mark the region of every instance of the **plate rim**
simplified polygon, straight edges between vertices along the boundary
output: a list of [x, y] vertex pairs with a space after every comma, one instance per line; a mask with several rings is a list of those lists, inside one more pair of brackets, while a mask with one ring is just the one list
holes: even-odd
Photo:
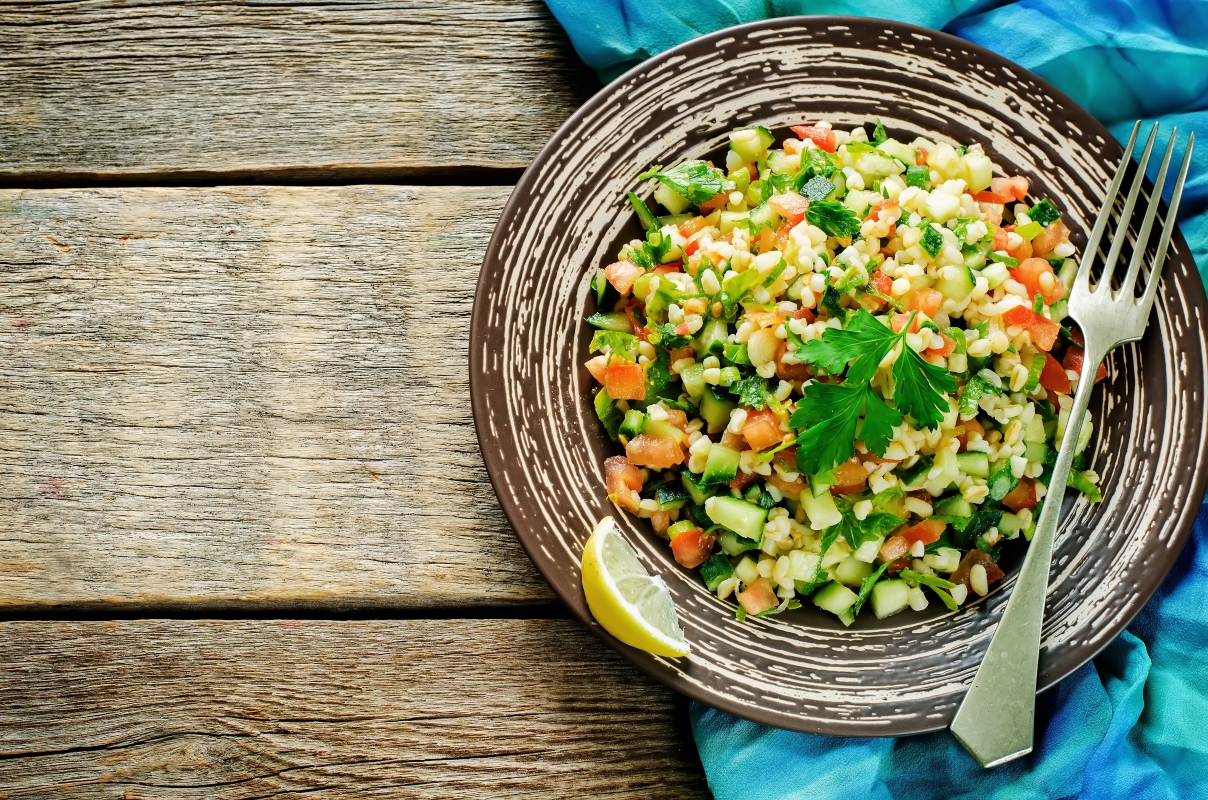
[[[703, 44], [756, 31], [800, 27], [880, 24], [911, 34], [919, 34], [971, 52], [995, 65], [1017, 70], [1063, 104], [1077, 109], [1093, 120], [1105, 137], [1105, 148], [1117, 159], [1124, 156], [1123, 147], [1102, 122], [1046, 79], [990, 49], [941, 30], [873, 16], [833, 15], [792, 15], [748, 22], [702, 34], [647, 58], [600, 88], [556, 129], [522, 173], [499, 214], [485, 250], [475, 288], [469, 339], [469, 384], [475, 433], [481, 456], [498, 503], [523, 550], [562, 604], [589, 630], [637, 668], [670, 689], [693, 700], [751, 722], [783, 730], [818, 735], [880, 738], [921, 735], [948, 729], [948, 725], [915, 726], [907, 730], [863, 730], [865, 723], [836, 721], [824, 724], [781, 725], [766, 719], [754, 719], [748, 707], [733, 701], [728, 695], [711, 693], [663, 666], [663, 659], [620, 642], [573, 602], [569, 588], [549, 581], [535, 553], [536, 544], [520, 534], [512, 504], [503, 501], [496, 472], [507, 468], [502, 451], [485, 447], [484, 432], [488, 388], [480, 349], [476, 346], [488, 324], [486, 303], [480, 301], [487, 288], [487, 264], [498, 260], [504, 237], [500, 223], [517, 215], [537, 178], [538, 167], [556, 156], [555, 144], [583, 118], [614, 98], [614, 88]], [[1102, 653], [1126, 631], [1164, 583], [1184, 549], [1201, 507], [1192, 500], [1179, 512], [1176, 534], [1169, 543], [1174, 554], [1161, 576], [1146, 592], [1137, 593], [1140, 602], [1121, 620], [1117, 634], [1082, 657], [1059, 676], [1037, 686], [1037, 696], [1056, 686]], [[1203, 499], [1208, 487], [1208, 469], [1196, 463], [1191, 482], [1191, 497]], [[1187, 306], [1208, 310], [1208, 300], [1202, 280]], [[1176, 223], [1171, 244], [1191, 253], [1180, 226]], [[843, 729], [860, 728], [859, 733]]]

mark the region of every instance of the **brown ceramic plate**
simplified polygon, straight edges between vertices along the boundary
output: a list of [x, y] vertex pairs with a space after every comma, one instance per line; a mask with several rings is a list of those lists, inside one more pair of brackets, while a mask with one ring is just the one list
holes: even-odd
[[[699, 38], [657, 56], [609, 85], [569, 119], [528, 168], [501, 215], [488, 249], [477, 289], [471, 334], [471, 384], [478, 437], [497, 495], [525, 549], [556, 592], [580, 619], [636, 665], [673, 688], [717, 708], [782, 728], [839, 735], [903, 735], [945, 728], [972, 678], [1018, 572], [1019, 553], [1003, 557], [1009, 576], [988, 596], [951, 614], [935, 604], [925, 613], [905, 612], [882, 622], [864, 615], [850, 629], [812, 607], [739, 624], [732, 605], [709, 594], [695, 572], [681, 569], [647, 523], [617, 511], [606, 498], [601, 463], [615, 451], [592, 411], [585, 317], [595, 309], [588, 285], [593, 268], [612, 262], [620, 244], [639, 234], [623, 197], [648, 165], [723, 154], [728, 131], [763, 124], [781, 136], [789, 125], [824, 118], [849, 127], [881, 119], [893, 135], [908, 141], [918, 134], [959, 143], [982, 142], [997, 165], [1030, 178], [1035, 195], [1054, 199], [1081, 247], [1122, 149], [1102, 125], [1040, 78], [984, 49], [941, 33], [903, 24], [856, 18], [798, 16], [741, 26]], [[1091, 406], [1096, 424], [1093, 467], [1103, 476], [1103, 504], [1068, 498], [1054, 558], [1040, 661], [1040, 687], [1052, 686], [1095, 655], [1126, 627], [1165, 577], [1183, 544], [1204, 493], [1205, 393], [1204, 290], [1183, 238], [1176, 235], [1157, 307], [1143, 343], [1118, 350]], [[593, 622], [580, 587], [578, 558], [595, 520], [612, 513], [646, 565], [668, 583], [693, 654], [681, 660], [660, 658], [621, 645]]]

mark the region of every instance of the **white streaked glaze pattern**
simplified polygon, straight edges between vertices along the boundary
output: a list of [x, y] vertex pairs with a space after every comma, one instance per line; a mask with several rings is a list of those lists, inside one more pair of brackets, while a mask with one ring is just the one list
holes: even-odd
[[[611, 261], [620, 243], [639, 233], [623, 198], [647, 165], [721, 153], [728, 131], [744, 125], [784, 126], [818, 118], [856, 125], [879, 118], [901, 139], [921, 134], [954, 142], [981, 141], [996, 162], [1031, 178], [1037, 194], [1054, 198], [1081, 245], [1122, 149], [1100, 125], [1038, 78], [992, 54], [943, 34], [874, 20], [817, 17], [781, 19], [718, 32], [658, 56], [609, 85], [565, 124], [525, 174], [500, 218], [485, 259], [476, 298], [471, 348], [471, 379], [475, 417], [486, 462], [503, 508], [534, 562], [573, 612], [644, 670], [690, 696], [750, 719], [792, 729], [841, 735], [901, 735], [946, 727], [975, 670], [1013, 581], [1019, 555], [1004, 561], [1009, 577], [984, 599], [952, 614], [937, 608], [843, 628], [833, 616], [811, 608], [738, 624], [732, 607], [709, 594], [695, 574], [677, 567], [666, 544], [643, 522], [616, 510], [606, 499], [600, 463], [616, 450], [601, 430], [590, 403], [591, 379], [581, 365], [586, 358], [589, 272]], [[1069, 499], [1055, 554], [1039, 680], [1044, 688], [1063, 678], [1108, 644], [1138, 612], [1177, 557], [1204, 491], [1205, 381], [1204, 291], [1181, 235], [1174, 245], [1156, 318], [1144, 343], [1115, 353], [1110, 376], [1092, 403], [1105, 501], [1096, 507]], [[665, 577], [694, 653], [681, 661], [657, 658], [620, 645], [591, 621], [579, 584], [578, 555], [596, 519], [612, 513], [649, 569]]]

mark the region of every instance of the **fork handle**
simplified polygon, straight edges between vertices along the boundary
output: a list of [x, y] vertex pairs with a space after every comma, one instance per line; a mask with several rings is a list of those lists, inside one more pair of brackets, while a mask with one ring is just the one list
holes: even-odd
[[993, 767], [1027, 754], [1033, 749], [1035, 699], [1040, 640], [1056, 528], [1080, 430], [1089, 402], [1096, 373], [1106, 353], [1088, 351], [1040, 518], [1005, 610], [982, 662], [951, 726], [952, 733], [983, 767]]

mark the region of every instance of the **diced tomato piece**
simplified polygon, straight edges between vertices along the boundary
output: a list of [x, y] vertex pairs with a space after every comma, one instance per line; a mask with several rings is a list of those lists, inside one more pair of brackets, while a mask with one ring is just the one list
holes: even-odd
[[797, 472], [797, 465], [796, 461], [797, 455], [797, 450], [796, 445], [777, 452], [774, 458], [775, 461], [780, 463], [787, 472]]
[[633, 465], [657, 469], [665, 469], [683, 463], [684, 459], [683, 449], [677, 442], [670, 438], [640, 434], [626, 444], [626, 456]]
[[836, 479], [831, 487], [831, 493], [837, 495], [847, 494], [862, 491], [867, 481], [869, 473], [858, 459], [854, 458], [836, 466], [833, 471]]
[[682, 224], [679, 228], [680, 235], [687, 239], [707, 227], [708, 223], [704, 216], [696, 216]]
[[[1065, 293], [1065, 286], [1056, 277], [1050, 264], [1042, 258], [1028, 258], [1020, 263], [1018, 267], [1010, 271], [1011, 278], [1024, 285], [1030, 298], [1038, 294], [1042, 295], [1045, 303], [1051, 305], [1061, 299]], [[1044, 288], [1047, 283], [1048, 289]]]
[[790, 192], [771, 197], [768, 202], [771, 207], [794, 224], [800, 222], [804, 217], [809, 204], [809, 200], [796, 192]]
[[709, 213], [725, 205], [728, 201], [728, 193], [722, 192], [714, 196], [709, 200], [699, 205], [699, 207], [704, 213]]
[[835, 152], [836, 148], [836, 138], [833, 130], [829, 129], [803, 125], [801, 126], [791, 126], [791, 130], [803, 140], [808, 139], [812, 140], [819, 148], [827, 152]]
[[1040, 385], [1047, 390], [1067, 395], [1071, 393], [1071, 384], [1069, 378], [1064, 369], [1050, 354], [1045, 353], [1045, 362], [1039, 380]]
[[629, 321], [634, 334], [642, 341], [648, 341], [648, 332], [644, 326], [639, 323], [633, 313], [633, 307], [643, 305], [631, 299], [624, 307], [624, 311]]
[[747, 314], [746, 319], [755, 325], [760, 328], [774, 327], [779, 325], [784, 321], [785, 317], [784, 313], [779, 311], [754, 311]]
[[603, 384], [605, 380], [605, 374], [607, 369], [609, 358], [602, 354], [594, 357], [585, 362], [585, 366], [596, 381]]
[[777, 249], [784, 251], [789, 239], [791, 231], [794, 226], [792, 222], [783, 222], [777, 229], [773, 238], [773, 243]]
[[1041, 350], [1048, 351], [1052, 349], [1057, 339], [1061, 325], [1033, 312], [1030, 308], [1023, 306], [1017, 306], [1004, 313], [1003, 318], [1007, 324], [1021, 327], [1029, 331], [1033, 344]]
[[916, 166], [925, 166], [927, 163], [928, 151], [922, 147], [916, 149]]
[[794, 139], [790, 137], [783, 140], [782, 145], [785, 155], [791, 155], [800, 152], [801, 149], [799, 140]]
[[604, 467], [606, 485], [610, 501], [632, 512], [638, 512], [638, 503], [633, 500], [632, 491], [640, 492], [643, 486], [642, 475], [639, 469], [631, 464], [625, 456], [613, 456], [605, 460]]
[[1034, 255], [1039, 256], [1047, 255], [1058, 245], [1069, 241], [1070, 232], [1067, 226], [1060, 220], [1056, 220], [1031, 240]]
[[[999, 229], [996, 233], [994, 243], [994, 250], [1005, 250], [1010, 257], [1022, 261], [1033, 256], [1031, 241], [1021, 239], [1020, 244], [1013, 248], [1007, 245], [1008, 236], [1006, 235], [1014, 231], [1014, 225], [1008, 225]], [[1001, 240], [998, 238], [1001, 234]]]
[[1018, 512], [1023, 509], [1030, 509], [1035, 507], [1038, 501], [1036, 495], [1035, 482], [1030, 478], [1025, 477], [1020, 479], [1018, 485], [1002, 498], [1002, 503], [1014, 512]]
[[981, 564], [987, 573], [987, 583], [993, 583], [1004, 577], [1004, 573], [987, 553], [975, 547], [965, 555], [957, 569], [947, 579], [954, 583], [963, 584], [969, 589], [969, 574], [973, 566]]
[[[912, 314], [904, 313], [897, 313], [892, 317], [891, 322], [892, 330], [896, 333], [900, 333], [903, 329], [910, 318]], [[919, 329], [921, 321], [918, 315], [914, 314], [914, 319], [911, 323], [909, 332], [916, 333]]]
[[893, 562], [909, 553], [910, 543], [900, 534], [888, 538], [883, 544], [880, 551], [879, 556], [882, 561], [889, 562]]
[[766, 483], [777, 488], [783, 495], [795, 499], [799, 497], [801, 492], [807, 488], [804, 480], [799, 477], [792, 481], [788, 481], [781, 477], [777, 471], [773, 469], [772, 473], [765, 478]]
[[747, 419], [742, 428], [742, 433], [751, 449], [757, 451], [763, 450], [781, 443], [784, 434], [780, 429], [780, 419], [774, 411], [766, 408], [760, 411], [748, 411]]
[[878, 270], [872, 273], [870, 277], [871, 283], [875, 289], [884, 294], [889, 295], [892, 288], [893, 278]]
[[908, 544], [912, 545], [916, 542], [921, 542], [925, 545], [937, 542], [947, 525], [942, 520], [928, 519], [920, 522], [899, 534]]
[[937, 290], [929, 288], [921, 288], [911, 291], [906, 298], [906, 311], [917, 311], [932, 319], [938, 312], [944, 299], [942, 293]]
[[962, 452], [966, 451], [969, 438], [975, 433], [984, 437], [985, 431], [984, 426], [975, 418], [970, 420], [961, 421], [958, 426], [964, 428], [963, 432], [959, 434], [956, 438], [959, 443], [959, 451]]
[[615, 400], [623, 399], [628, 400], [644, 400], [646, 396], [645, 375], [640, 365], [634, 363], [623, 362], [611, 364], [605, 371], [604, 385], [609, 397]]
[[710, 556], [715, 543], [715, 536], [707, 535], [701, 529], [696, 529], [679, 533], [671, 540], [670, 545], [676, 562], [686, 568], [696, 568]]
[[[1071, 345], [1067, 349], [1061, 365], [1067, 370], [1072, 370], [1081, 375], [1084, 363], [1085, 354], [1083, 348]], [[1105, 364], [1100, 363], [1095, 379], [1096, 384], [1108, 376]]]
[[895, 198], [888, 198], [880, 201], [871, 208], [867, 218], [879, 220], [882, 212], [898, 206], [900, 202]]
[[982, 219], [990, 226], [997, 226], [1001, 225], [1004, 206], [992, 203], [981, 203], [979, 207]]
[[938, 348], [934, 347], [928, 349], [926, 352], [929, 355], [945, 358], [955, 352], [956, 346], [956, 342], [945, 334], [939, 334], [944, 346]]
[[666, 536], [670, 525], [670, 516], [669, 512], [663, 511], [657, 511], [651, 513], [650, 519], [654, 530], [659, 536]]
[[1004, 228], [1000, 228], [995, 232], [992, 247], [994, 251], [1006, 251], [1008, 246], [1008, 231]]
[[1016, 201], [1022, 201], [1026, 198], [1029, 186], [1029, 180], [1021, 176], [1013, 176], [1004, 178], [994, 177], [991, 182], [991, 190], [994, 194], [1013, 197]]
[[811, 375], [811, 366], [804, 364], [787, 362], [784, 357], [788, 351], [787, 341], [781, 341], [778, 347], [774, 362], [775, 366], [775, 374], [779, 379], [787, 381], [802, 381], [808, 379]]
[[780, 603], [770, 582], [767, 578], [759, 578], [744, 591], [738, 592], [736, 596], [739, 602], [749, 615], [757, 615], [776, 607]]
[[682, 271], [682, 263], [681, 259], [673, 262], [658, 265], [651, 271], [655, 274], [661, 276]]
[[728, 484], [730, 487], [739, 491], [743, 491], [755, 482], [759, 477], [756, 473], [746, 473], [740, 470], [737, 474], [736, 478]]
[[1005, 204], [1011, 201], [1012, 197], [1009, 195], [1000, 194], [990, 191], [982, 191], [972, 195], [972, 199], [976, 202], [982, 203], [999, 204]]
[[688, 241], [684, 248], [684, 253], [688, 256], [692, 256], [696, 254], [700, 246], [700, 239]]
[[803, 307], [793, 312], [790, 316], [793, 318], [801, 320], [805, 320], [806, 324], [812, 324], [815, 320], [815, 316], [809, 308]]
[[629, 261], [623, 260], [614, 263], [605, 268], [605, 277], [623, 297], [628, 296], [636, 280], [644, 274], [645, 270]]

